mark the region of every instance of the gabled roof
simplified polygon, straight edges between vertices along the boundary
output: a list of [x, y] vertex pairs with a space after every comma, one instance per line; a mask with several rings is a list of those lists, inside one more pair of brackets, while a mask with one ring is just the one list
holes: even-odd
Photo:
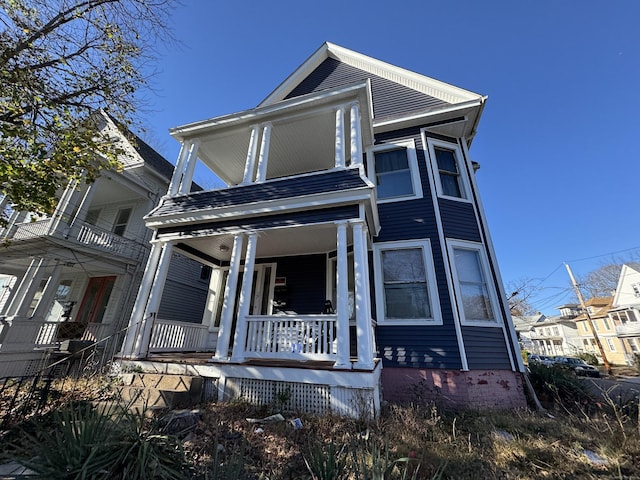
[[484, 98], [483, 96], [472, 92], [379, 60], [364, 55], [329, 42], [326, 42], [315, 52], [271, 93], [261, 102], [259, 106], [269, 105], [283, 100], [297, 85], [303, 79], [328, 58], [333, 58], [339, 61], [428, 95], [439, 99], [449, 104], [458, 104]]
[[[593, 313], [589, 313], [591, 318], [599, 318], [607, 315], [608, 312], [612, 305], [614, 297], [594, 297], [585, 302], [585, 306], [592, 307]], [[587, 317], [585, 313], [583, 313], [574, 319], [576, 322], [581, 321], [587, 320]]]
[[[271, 105], [300, 94], [297, 87], [303, 85], [319, 71], [335, 68], [335, 65], [343, 64], [360, 71], [370, 78], [374, 97], [376, 96], [376, 86], [385, 85], [384, 89], [388, 89], [389, 85], [396, 84], [396, 91], [393, 95], [374, 98], [371, 102], [374, 106], [384, 102], [391, 102], [383, 112], [376, 112], [373, 125], [377, 132], [390, 131], [420, 125], [436, 133], [456, 137], [467, 137], [469, 144], [475, 133], [486, 98], [487, 97], [367, 56], [331, 43], [326, 42], [269, 95], [260, 103], [259, 107]], [[395, 111], [390, 107], [402, 97], [406, 100], [412, 98], [415, 103], [414, 109]], [[331, 86], [320, 83], [316, 88], [328, 88]], [[324, 65], [330, 60], [334, 62], [334, 66]]]
[[633, 277], [640, 277], [640, 263], [636, 262], [630, 262], [623, 265], [621, 270], [619, 279], [617, 284], [613, 301], [613, 306], [617, 307], [634, 303], [640, 303], [640, 298], [638, 302], [634, 302], [635, 298], [635, 294], [633, 299], [629, 299], [630, 293], [624, 289], [629, 285], [629, 279]]

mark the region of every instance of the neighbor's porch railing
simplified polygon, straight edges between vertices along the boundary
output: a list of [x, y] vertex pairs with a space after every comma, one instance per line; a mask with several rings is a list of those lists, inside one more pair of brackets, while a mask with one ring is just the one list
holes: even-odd
[[322, 360], [335, 361], [337, 357], [336, 352], [336, 315], [298, 315], [294, 316], [247, 316], [247, 336], [245, 346], [245, 358], [261, 358], [307, 360]]
[[618, 336], [623, 336], [627, 337], [630, 336], [634, 337], [640, 335], [640, 322], [628, 322], [622, 325], [616, 325], [615, 329]]
[[204, 351], [208, 334], [208, 326], [200, 324], [187, 323], [183, 322], [159, 319], [156, 319], [154, 323], [149, 348], [149, 352], [169, 352], [192, 351]]
[[96, 248], [109, 253], [133, 259], [140, 259], [147, 247], [141, 243], [118, 235], [90, 224], [84, 223], [70, 228], [66, 223], [57, 227], [55, 231], [50, 231], [54, 218], [49, 218], [32, 222], [21, 223], [14, 226], [14, 231], [10, 238], [16, 240], [22, 240], [50, 235], [54, 237], [61, 238], [89, 247]]

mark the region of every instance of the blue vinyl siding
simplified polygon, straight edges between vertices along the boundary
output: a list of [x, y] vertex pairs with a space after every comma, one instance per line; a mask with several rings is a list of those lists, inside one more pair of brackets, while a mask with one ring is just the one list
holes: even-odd
[[470, 370], [491, 369], [511, 369], [510, 361], [508, 356], [507, 347], [502, 329], [498, 327], [462, 327], [462, 333], [466, 349], [466, 354]]
[[373, 101], [374, 117], [378, 118], [431, 108], [447, 106], [448, 103], [438, 99], [343, 63], [333, 58], [328, 58], [300, 83], [296, 86], [286, 98], [290, 98], [327, 89], [355, 83], [370, 79]]
[[158, 317], [162, 319], [201, 324], [208, 292], [208, 282], [200, 279], [202, 264], [194, 260], [179, 254], [173, 254], [158, 313]]
[[463, 240], [478, 242], [482, 241], [476, 216], [472, 203], [463, 202], [440, 198], [439, 203], [440, 211], [444, 233], [445, 237]]
[[404, 367], [427, 368], [460, 369], [462, 367], [454, 326], [450, 325], [421, 327], [413, 326], [378, 326], [377, 330], [379, 354], [383, 360], [384, 367]]

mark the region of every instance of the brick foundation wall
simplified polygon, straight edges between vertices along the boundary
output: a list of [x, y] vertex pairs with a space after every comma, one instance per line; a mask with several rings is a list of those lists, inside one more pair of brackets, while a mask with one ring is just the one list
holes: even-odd
[[479, 408], [502, 409], [525, 408], [526, 404], [522, 374], [506, 370], [483, 370], [469, 371], [431, 370], [408, 368], [383, 368], [382, 375], [383, 399], [387, 401], [398, 403], [433, 401], [444, 406], [454, 408]]

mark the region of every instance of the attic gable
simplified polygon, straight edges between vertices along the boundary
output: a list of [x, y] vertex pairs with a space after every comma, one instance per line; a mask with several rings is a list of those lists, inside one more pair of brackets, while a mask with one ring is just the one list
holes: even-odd
[[[640, 298], [636, 293], [636, 289], [634, 289], [634, 285], [640, 285], [640, 263], [634, 263], [623, 264], [615, 293], [613, 304], [614, 307], [619, 307], [628, 305], [632, 305], [640, 303]], [[640, 290], [640, 286], [635, 288]]]
[[[473, 136], [486, 97], [402, 68], [386, 63], [330, 43], [325, 43], [264, 100], [259, 106], [270, 105], [293, 97], [360, 82], [367, 81], [371, 85], [374, 125], [377, 131], [385, 131], [417, 125], [434, 125], [434, 132], [454, 136]], [[456, 122], [460, 124], [453, 130], [441, 127], [443, 122]]]

